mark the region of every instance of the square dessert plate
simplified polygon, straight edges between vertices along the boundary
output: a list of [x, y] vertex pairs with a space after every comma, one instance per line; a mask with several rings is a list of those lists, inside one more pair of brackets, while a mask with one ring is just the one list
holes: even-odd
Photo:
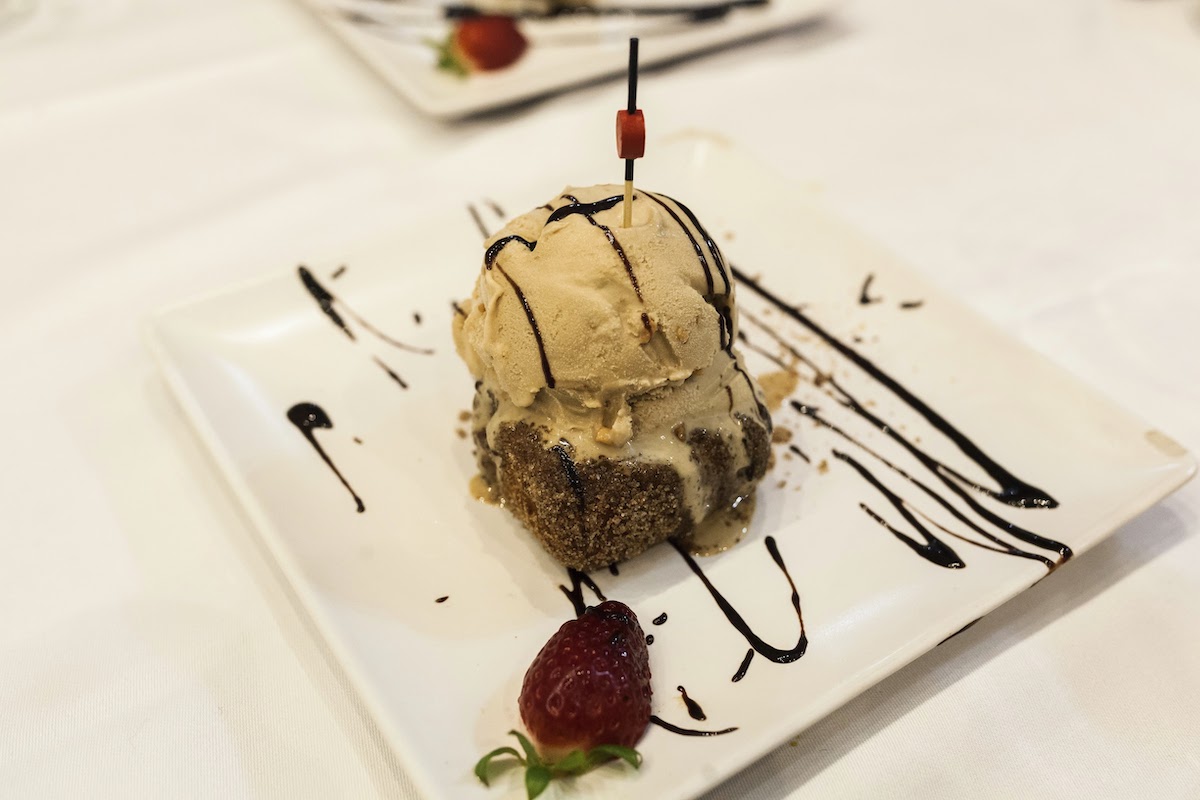
[[[630, 604], [651, 636], [654, 723], [642, 740], [643, 768], [608, 765], [546, 796], [681, 798], [696, 796], [1042, 578], [1187, 481], [1196, 465], [1182, 448], [945, 295], [896, 258], [730, 147], [710, 140], [684, 139], [655, 150], [655, 186], [687, 202], [725, 251], [727, 272], [737, 272], [742, 352], [768, 393], [776, 428], [773, 466], [758, 491], [757, 507], [742, 540], [718, 555], [694, 556], [667, 543], [615, 568], [574, 575], [552, 561], [504, 509], [475, 500], [468, 485], [476, 471], [466, 417], [473, 382], [451, 344], [452, 302], [468, 296], [482, 259], [482, 231], [495, 231], [507, 213], [539, 206], [565, 176], [529, 173], [525, 187], [451, 187], [385, 238], [303, 266], [281, 264], [278, 276], [161, 312], [151, 319], [148, 341], [181, 405], [420, 789], [430, 798], [522, 798], [520, 772], [502, 773], [488, 790], [472, 776], [473, 762], [519, 724], [516, 702], [525, 668], [554, 629], [601, 594]], [[606, 162], [570, 176], [579, 184], [613, 171]], [[681, 686], [702, 711], [684, 704]]]
[[[817, 19], [835, 6], [835, 0], [609, 0], [597, 3], [503, 2], [493, 12], [523, 15], [518, 23], [529, 47], [514, 64], [498, 70], [461, 77], [437, 68], [436, 42], [446, 39], [451, 29], [450, 15], [466, 13], [472, 4], [425, 2], [394, 3], [383, 0], [303, 0], [327, 26], [383, 78], [422, 112], [438, 118], [453, 118], [509, 104], [596, 79], [624, 73], [627, 67], [629, 36], [641, 38], [640, 64], [649, 66]], [[539, 19], [536, 9], [554, 12]]]

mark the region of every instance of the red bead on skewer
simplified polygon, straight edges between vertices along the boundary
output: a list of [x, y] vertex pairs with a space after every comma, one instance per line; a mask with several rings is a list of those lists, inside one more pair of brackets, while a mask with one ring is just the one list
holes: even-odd
[[645, 123], [642, 111], [636, 107], [638, 44], [638, 37], [631, 37], [629, 48], [628, 91], [627, 109], [617, 111], [616, 130], [616, 137], [618, 157], [625, 160], [624, 227], [629, 227], [632, 221], [634, 160], [643, 157], [645, 148]]

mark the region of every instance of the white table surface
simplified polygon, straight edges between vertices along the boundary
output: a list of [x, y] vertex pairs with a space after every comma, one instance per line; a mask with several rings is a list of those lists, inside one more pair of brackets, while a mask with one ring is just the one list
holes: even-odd
[[[614, 82], [453, 126], [422, 119], [289, 0], [0, 0], [0, 112], [0, 419], [0, 796], [16, 798], [415, 798], [415, 794], [172, 401], [139, 340], [146, 311], [338, 250], [420, 206], [406, 173], [428, 160], [461, 152], [464, 170], [495, 152], [479, 183], [497, 185], [542, 149], [529, 143], [610, 117], [624, 93]], [[1193, 450], [1200, 451], [1200, 12], [1195, 0], [856, 0], [826, 23], [645, 73], [640, 94], [653, 134], [693, 128], [729, 137], [863, 227], [976, 308]], [[1193, 483], [974, 627], [869, 691], [707, 796], [711, 798], [1200, 798], [1200, 483]]]

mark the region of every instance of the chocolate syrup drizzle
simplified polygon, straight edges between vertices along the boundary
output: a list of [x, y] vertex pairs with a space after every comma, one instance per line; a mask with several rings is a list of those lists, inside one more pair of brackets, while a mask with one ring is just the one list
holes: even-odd
[[592, 592], [599, 602], [604, 602], [607, 598], [596, 583], [587, 573], [571, 568], [566, 568], [571, 584], [570, 590], [562, 584], [558, 587], [572, 604], [576, 617], [582, 616], [588, 606], [583, 597], [583, 587], [587, 587]]
[[469, 203], [467, 206], [468, 211], [483, 237], [487, 238], [490, 234], [477, 209], [474, 204]]
[[660, 626], [666, 623], [668, 619], [668, 615], [665, 611], [652, 620], [652, 624], [656, 626]]
[[740, 682], [745, 676], [755, 653], [754, 649], [748, 649], [742, 661], [734, 675], [732, 676], [731, 681], [735, 683]]
[[642, 292], [631, 263], [611, 228], [594, 220], [594, 214], [610, 209], [623, 200], [623, 195], [617, 195], [591, 203], [582, 203], [575, 197], [569, 194], [561, 196], [570, 203], [553, 211], [547, 219], [545, 226], [574, 214], [583, 214], [591, 225], [600, 229], [622, 263], [639, 302], [644, 302]]
[[360, 315], [353, 311], [345, 302], [328, 291], [307, 268], [302, 265], [298, 267], [298, 275], [304, 287], [317, 303], [322, 312], [351, 340], [357, 340], [357, 336], [334, 306], [339, 304], [343, 311], [357, 324], [382, 341], [394, 347], [410, 352], [425, 355], [432, 355], [434, 350], [412, 346], [393, 338], [381, 331]]
[[918, 531], [925, 541], [920, 543], [894, 527], [865, 503], [860, 502], [859, 507], [872, 518], [904, 543], [920, 556], [933, 563], [946, 568], [957, 569], [966, 566], [956, 552], [926, 529], [916, 518], [904, 500], [879, 481], [868, 469], [850, 456], [838, 450], [833, 450], [834, 457], [846, 462], [854, 469], [872, 486], [883, 495], [910, 525]]
[[[796, 307], [788, 304], [747, 275], [734, 267], [733, 272], [741, 283], [777, 309], [815, 335], [906, 404], [950, 441], [966, 456], [975, 463], [999, 485], [999, 490], [991, 490], [974, 483], [939, 462], [936, 471], [940, 474], [948, 474], [963, 484], [988, 494], [1006, 504], [1017, 507], [1055, 508], [1058, 502], [1046, 492], [1019, 479], [992, 459], [970, 439], [924, 402], [869, 360], [830, 334]], [[1069, 557], [1070, 550], [1064, 545], [1064, 558]], [[862, 414], [866, 410], [857, 405], [854, 410]], [[891, 430], [888, 426], [882, 426], [886, 433]]]
[[374, 362], [381, 368], [384, 370], [387, 375], [403, 389], [407, 390], [409, 387], [408, 383], [390, 367], [378, 357], [373, 357]]
[[[992, 545], [981, 543], [950, 531], [921, 514], [924, 519], [953, 537], [982, 548], [1018, 557], [1039, 561], [1049, 569], [1053, 569], [1056, 563], [1041, 555], [1019, 549], [991, 534], [960, 511], [945, 498], [923, 482], [917, 479], [862, 442], [856, 439], [824, 418], [817, 409], [796, 401], [790, 402], [792, 408], [873, 457], [894, 473], [919, 489], [961, 523], [990, 541]], [[943, 482], [974, 509], [977, 504], [955, 484], [943, 478]], [[832, 455], [850, 464], [865, 478], [865, 468], [836, 449]], [[1042, 538], [1008, 523], [1003, 529], [1010, 533], [1019, 530], [1026, 537]], [[1059, 544], [1044, 539], [1048, 549], [1057, 552]], [[918, 525], [918, 530], [928, 539], [936, 538], [926, 529]], [[878, 516], [864, 507], [865, 511], [878, 521]], [[873, 485], [878, 482], [871, 476], [869, 480]], [[837, 388], [838, 383], [830, 378], [831, 383]]]
[[764, 538], [764, 544], [776, 565], [785, 576], [791, 590], [791, 603], [799, 623], [800, 631], [797, 642], [793, 647], [785, 649], [770, 645], [755, 633], [736, 609], [716, 588], [684, 546], [672, 540], [671, 544], [701, 581], [731, 625], [739, 631], [753, 650], [772, 662], [785, 664], [796, 661], [804, 655], [808, 645], [798, 591], [777, 547], [774, 537], [768, 536]]
[[875, 277], [874, 273], [869, 273], [866, 277], [860, 291], [859, 300], [859, 304], [864, 305], [874, 304], [881, 301], [882, 297], [869, 297], [868, 292], [869, 288]]
[[676, 689], [681, 695], [683, 701], [691, 718], [698, 721], [705, 721], [707, 717], [702, 708], [696, 701], [689, 696], [685, 688], [680, 684]]
[[293, 406], [287, 411], [287, 418], [298, 429], [327, 465], [331, 469], [354, 499], [358, 513], [362, 513], [365, 509], [365, 505], [346, 479], [338, 469], [315, 437], [314, 429], [333, 429], [333, 424], [327, 413], [318, 405], [304, 401]]
[[684, 728], [665, 721], [656, 715], [651, 715], [650, 722], [672, 733], [685, 736], [694, 737], [708, 737], [728, 734], [737, 731], [739, 728], [735, 726], [719, 730], [708, 731], [691, 729]]

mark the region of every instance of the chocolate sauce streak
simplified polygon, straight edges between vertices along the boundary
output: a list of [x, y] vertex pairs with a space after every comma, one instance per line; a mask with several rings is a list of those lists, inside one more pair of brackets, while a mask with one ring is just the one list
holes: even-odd
[[832, 377], [828, 382], [841, 396], [839, 402], [899, 444], [924, 466], [936, 475], [945, 486], [985, 520], [1012, 536], [1037, 547], [1059, 553], [1063, 562], [1071, 557], [1072, 551], [1065, 544], [1035, 533], [1008, 521], [982, 505], [964, 489], [964, 485], [972, 488], [981, 493], [1000, 499], [995, 492], [969, 480], [948, 466], [925, 453], [892, 426], [887, 424], [861, 404]]
[[680, 693], [688, 712], [689, 716], [693, 719], [699, 721], [703, 721], [707, 719], [706, 715], [700, 705], [688, 695], [686, 690], [682, 685], [678, 685], [676, 690]]
[[860, 292], [859, 301], [860, 305], [867, 305], [877, 303], [881, 301], [882, 297], [869, 297], [868, 292], [869, 288], [875, 277], [873, 273], [869, 273], [865, 279]]
[[485, 239], [489, 237], [490, 234], [479, 213], [475, 205], [468, 202], [467, 209], [481, 234]]
[[416, 325], [422, 325], [422, 315], [418, 312], [413, 312], [413, 320]]
[[419, 348], [394, 339], [378, 329], [351, 309], [345, 302], [328, 291], [307, 268], [301, 265], [298, 269], [298, 274], [303, 285], [316, 302], [323, 313], [352, 340], [356, 340], [356, 336], [344, 319], [334, 307], [335, 303], [340, 305], [345, 313], [356, 323], [373, 335], [391, 346], [410, 352], [429, 356], [435, 351], [427, 348]]
[[[555, 379], [551, 370], [542, 335], [532, 308], [520, 286], [513, 280], [501, 266], [497, 264], [496, 268], [512, 287], [523, 308], [537, 346], [541, 365], [545, 381], [549, 388], [555, 388]], [[518, 237], [506, 237], [510, 238], [520, 238]]]
[[[1049, 569], [1055, 568], [1055, 562], [1041, 555], [1019, 549], [992, 534], [966, 516], [936, 491], [887, 459], [875, 450], [853, 437], [823, 417], [816, 408], [792, 400], [791, 407], [870, 455], [896, 474], [919, 489], [960, 522], [976, 533], [990, 541], [992, 545], [985, 544], [950, 531], [921, 512], [912, 509], [928, 522], [953, 537], [981, 548], [1014, 556], [1038, 561]], [[974, 499], [968, 496], [963, 498], [969, 507]], [[1016, 526], [1004, 526], [1003, 530], [1011, 533]], [[958, 489], [955, 484], [949, 483], [951, 490]], [[1057, 545], [1047, 548], [1057, 552]], [[835, 387], [841, 388], [836, 381], [831, 381]], [[1025, 535], [1037, 536], [1024, 530]]]
[[340, 277], [346, 272], [347, 268], [345, 265], [340, 265], [331, 275], [331, 279], [336, 279]]
[[642, 292], [631, 263], [622, 247], [609, 227], [598, 222], [592, 216], [587, 216], [588, 221], [603, 232], [607, 240], [621, 261], [639, 302], [644, 302]]
[[387, 365], [387, 364], [377, 357], [373, 357], [374, 362], [383, 369], [391, 379], [399, 385], [403, 389], [408, 389], [409, 387], [406, 381]]
[[621, 262], [639, 301], [644, 302], [642, 292], [631, 263], [611, 228], [594, 220], [594, 214], [612, 208], [624, 199], [622, 194], [591, 203], [580, 203], [578, 199], [571, 195], [562, 195], [570, 203], [552, 211], [545, 224], [546, 226], [572, 215], [579, 214], [584, 215], [591, 225], [601, 230]]
[[652, 625], [659, 626], [663, 624], [668, 621], [668, 616], [666, 612], [663, 612], [652, 620]]
[[491, 199], [485, 199], [485, 202], [496, 216], [502, 218], [507, 216], [502, 207], [495, 201]]
[[656, 715], [651, 715], [650, 722], [672, 733], [684, 736], [695, 737], [708, 737], [728, 734], [737, 731], [739, 727], [731, 727], [721, 730], [707, 731], [683, 728], [663, 720]]
[[559, 584], [559, 588], [571, 603], [577, 617], [582, 616], [588, 606], [583, 597], [583, 587], [586, 586], [595, 596], [600, 603], [607, 600], [600, 588], [590, 577], [587, 573], [571, 568], [566, 568], [571, 584], [571, 589]]
[[731, 682], [740, 682], [745, 676], [755, 653], [754, 649], [748, 649], [745, 656], [737, 670], [731, 679]]
[[619, 571], [618, 564], [615, 562], [608, 566], [608, 569], [611, 575], [617, 576], [620, 574]]
[[586, 506], [584, 487], [575, 465], [568, 450], [569, 445], [563, 440], [550, 448], [559, 458], [570, 486], [578, 501], [581, 513]]
[[[795, 307], [789, 304], [734, 267], [733, 273], [741, 283], [788, 317], [814, 334], [857, 367], [891, 392], [954, 444], [960, 451], [989, 475], [1000, 487], [998, 491], [986, 489], [971, 482], [943, 465], [937, 470], [940, 474], [948, 472], [961, 482], [978, 490], [986, 492], [998, 500], [1014, 507], [1055, 508], [1058, 502], [1046, 492], [1021, 480], [998, 464], [962, 432], [872, 362], [830, 334]], [[1070, 550], [1063, 545], [1063, 558], [1069, 558]]]
[[791, 603], [796, 615], [800, 629], [799, 638], [793, 647], [785, 649], [775, 647], [762, 640], [750, 627], [729, 601], [718, 591], [685, 547], [671, 540], [671, 544], [701, 581], [732, 626], [739, 631], [753, 650], [775, 663], [792, 663], [804, 655], [808, 645], [798, 591], [777, 547], [774, 537], [766, 536], [764, 543], [773, 560], [786, 578], [791, 590]]
[[[706, 283], [706, 298], [712, 297], [714, 293], [714, 283], [712, 273], [705, 255], [698, 241], [677, 213], [666, 204], [661, 197], [649, 192], [642, 192], [648, 197], [662, 207], [683, 230], [693, 247], [703, 271]], [[722, 338], [722, 347], [725, 343]]]
[[653, 644], [655, 639], [653, 635], [652, 634], [646, 636], [646, 643], [647, 645], [651, 645]]
[[323, 287], [306, 267], [300, 266], [298, 270], [298, 274], [305, 288], [317, 303], [322, 312], [352, 340], [356, 339], [355, 335], [334, 307], [336, 298]]
[[714, 265], [723, 282], [722, 295], [730, 295], [732, 287], [720, 249], [696, 216], [686, 205], [675, 199], [665, 195], [660, 196], [671, 201], [682, 211], [702, 237], [713, 259]]
[[546, 220], [546, 226], [572, 215], [580, 214], [590, 217], [595, 214], [612, 208], [625, 199], [621, 194], [590, 203], [581, 203], [571, 194], [562, 196], [569, 201], [568, 205], [560, 207], [552, 212]]
[[450, 305], [454, 313], [459, 316], [466, 317], [466, 312], [461, 308], [457, 302], [451, 301]]
[[510, 235], [501, 238], [495, 242], [485, 251], [484, 262], [486, 269], [491, 269], [502, 250], [509, 244], [514, 241], [526, 247], [527, 251], [532, 251], [536, 249], [537, 241], [531, 242], [518, 235]]
[[924, 304], [924, 300], [915, 300], [913, 301], [904, 301], [900, 303], [900, 308], [904, 310], [911, 310], [920, 308]]
[[435, 599], [435, 603], [436, 603], [440, 604], [446, 602], [449, 598], [448, 594], [447, 596], [442, 596]]
[[832, 455], [850, 465], [871, 485], [885, 497], [888, 501], [924, 539], [924, 543], [920, 543], [894, 527], [864, 503], [859, 504], [860, 508], [877, 522], [919, 555], [932, 563], [945, 568], [958, 569], [966, 566], [956, 552], [933, 534], [918, 521], [903, 499], [889, 489], [859, 462], [841, 451], [834, 450]]
[[788, 449], [793, 453], [799, 457], [806, 463], [811, 463], [809, 456], [802, 451], [798, 446], [791, 444]]
[[794, 369], [783, 361], [783, 359], [753, 342], [747, 335], [744, 330], [740, 330], [737, 335], [737, 339], [742, 347], [749, 350], [757, 353], [783, 370], [795, 374]]
[[362, 513], [365, 509], [365, 505], [322, 447], [315, 437], [315, 429], [333, 429], [333, 423], [325, 411], [319, 406], [312, 403], [304, 402], [292, 406], [287, 412], [287, 418], [303, 435], [337, 477], [354, 499], [358, 513]]

